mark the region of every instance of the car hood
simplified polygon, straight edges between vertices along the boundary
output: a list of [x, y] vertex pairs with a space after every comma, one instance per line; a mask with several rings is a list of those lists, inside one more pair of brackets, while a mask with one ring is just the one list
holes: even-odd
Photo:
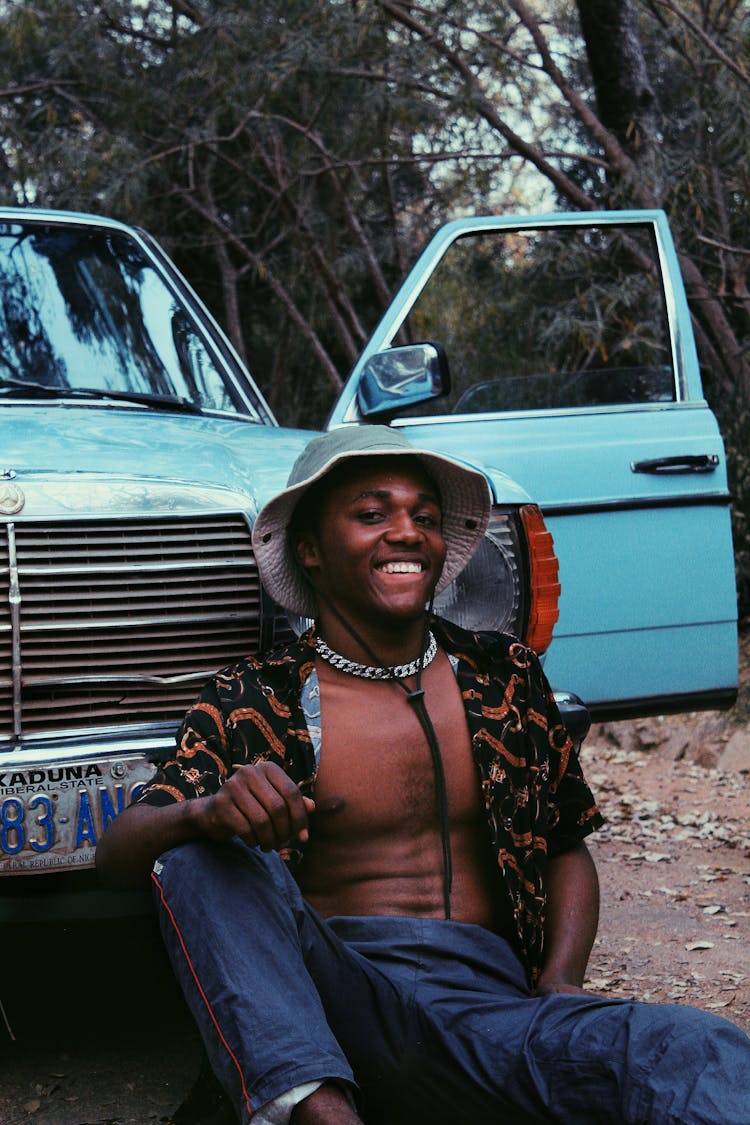
[[[117, 406], [25, 403], [0, 404], [0, 485], [11, 473], [14, 486], [28, 492], [35, 489], [56, 500], [46, 506], [50, 515], [61, 506], [61, 495], [68, 496], [70, 510], [88, 506], [98, 509], [118, 507], [135, 511], [142, 505], [166, 509], [228, 507], [245, 511], [252, 519], [265, 502], [285, 486], [292, 465], [315, 431], [279, 427], [214, 415], [196, 416]], [[496, 503], [522, 504], [530, 501], [527, 493], [505, 473], [485, 469]], [[414, 443], [440, 451], [439, 441], [429, 440]], [[117, 498], [106, 499], [107, 486], [117, 491]], [[149, 502], [135, 486], [141, 486], [149, 492]]]
[[218, 491], [234, 495], [251, 514], [284, 485], [295, 458], [312, 435], [309, 431], [278, 428], [248, 421], [210, 416], [175, 415], [149, 410], [63, 405], [48, 406], [16, 404], [0, 407], [0, 473], [13, 471], [15, 485], [56, 482], [63, 488], [108, 479], [122, 487], [127, 481], [150, 482], [160, 491], [193, 488], [208, 494]]

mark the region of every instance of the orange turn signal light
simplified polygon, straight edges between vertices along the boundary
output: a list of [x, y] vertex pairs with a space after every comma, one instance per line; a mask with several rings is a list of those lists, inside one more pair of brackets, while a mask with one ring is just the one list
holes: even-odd
[[554, 550], [553, 538], [546, 526], [541, 510], [535, 505], [523, 505], [520, 512], [529, 550], [530, 578], [530, 605], [526, 639], [527, 644], [539, 654], [545, 652], [552, 640], [554, 627], [559, 617], [559, 599], [561, 591], [558, 560]]

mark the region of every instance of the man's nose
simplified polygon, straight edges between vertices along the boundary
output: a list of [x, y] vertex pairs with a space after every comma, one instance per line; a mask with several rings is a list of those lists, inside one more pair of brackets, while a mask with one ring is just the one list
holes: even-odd
[[416, 542], [420, 540], [422, 534], [421, 529], [414, 520], [409, 512], [404, 510], [394, 513], [387, 530], [387, 536], [390, 541], [408, 542]]

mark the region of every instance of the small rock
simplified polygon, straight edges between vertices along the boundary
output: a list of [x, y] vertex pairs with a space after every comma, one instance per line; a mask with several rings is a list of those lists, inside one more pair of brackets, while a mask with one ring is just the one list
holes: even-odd
[[738, 729], [732, 735], [717, 761], [717, 768], [723, 772], [750, 772], [750, 731], [743, 729]]

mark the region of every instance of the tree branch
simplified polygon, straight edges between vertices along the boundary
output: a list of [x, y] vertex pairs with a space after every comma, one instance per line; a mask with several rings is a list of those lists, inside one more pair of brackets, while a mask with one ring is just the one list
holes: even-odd
[[378, 0], [381, 7], [399, 23], [419, 36], [441, 56], [462, 78], [470, 94], [473, 106], [482, 119], [504, 138], [511, 148], [539, 170], [561, 193], [582, 210], [594, 209], [594, 203], [589, 195], [559, 169], [549, 163], [537, 147], [526, 141], [501, 118], [493, 104], [481, 88], [476, 76], [462, 56], [444, 43], [429, 27], [418, 20], [408, 11], [390, 0]]
[[750, 76], [739, 63], [735, 62], [700, 26], [689, 13], [684, 10], [675, 0], [652, 0], [655, 4], [668, 10], [680, 20], [709, 50], [720, 62], [730, 70], [746, 85], [750, 86]]
[[266, 261], [260, 256], [252, 252], [246, 244], [229, 230], [218, 215], [213, 214], [205, 205], [184, 188], [176, 187], [175, 192], [189, 208], [199, 214], [237, 250], [240, 255], [251, 263], [259, 275], [274, 293], [301, 334], [310, 344], [329, 382], [337, 394], [342, 389], [343, 382], [328, 353], [312, 326], [300, 310], [290, 293]]

